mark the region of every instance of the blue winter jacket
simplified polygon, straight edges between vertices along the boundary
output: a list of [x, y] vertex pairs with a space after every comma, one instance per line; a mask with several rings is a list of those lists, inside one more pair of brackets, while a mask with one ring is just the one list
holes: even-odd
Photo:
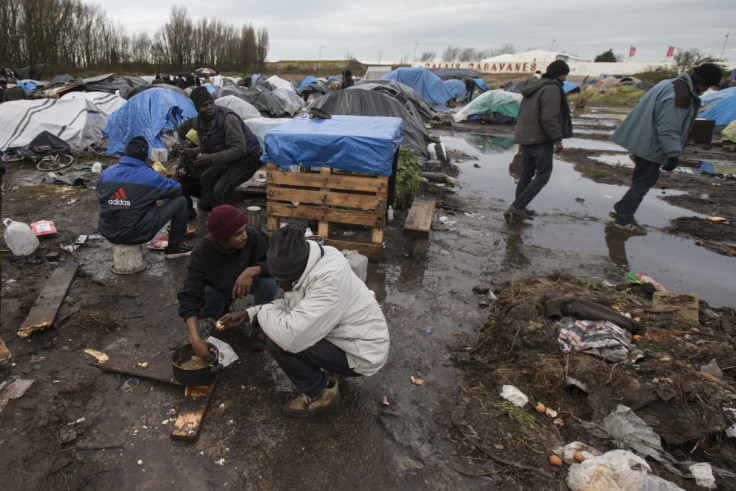
[[143, 243], [152, 239], [158, 231], [158, 211], [156, 201], [170, 199], [182, 195], [181, 185], [177, 182], [162, 176], [143, 161], [129, 156], [123, 156], [118, 163], [107, 168], [100, 175], [98, 183], [98, 194], [100, 205], [100, 214], [98, 222], [98, 230], [100, 234], [114, 244], [123, 244], [130, 245]]
[[610, 138], [614, 142], [620, 145], [636, 156], [664, 165], [670, 157], [678, 157], [685, 145], [688, 136], [692, 128], [700, 107], [700, 99], [694, 89], [692, 79], [685, 73], [681, 73], [677, 78], [661, 81], [647, 92]]

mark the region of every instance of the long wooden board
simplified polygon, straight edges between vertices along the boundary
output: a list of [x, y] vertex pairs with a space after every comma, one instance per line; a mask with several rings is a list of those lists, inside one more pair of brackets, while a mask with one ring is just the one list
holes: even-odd
[[184, 400], [178, 414], [174, 429], [170, 435], [171, 440], [186, 441], [196, 441], [201, 431], [202, 422], [210, 403], [216, 385], [220, 375], [218, 372], [211, 384], [207, 386], [191, 387], [186, 387]]
[[416, 238], [428, 238], [432, 223], [434, 219], [435, 206], [436, 198], [432, 197], [424, 197], [416, 196], [412, 205], [407, 215], [403, 230], [404, 234]]
[[17, 335], [24, 338], [29, 336], [33, 331], [46, 329], [52, 325], [78, 268], [78, 264], [73, 262], [67, 262], [59, 267], [53, 272], [31, 309], [26, 319], [17, 332]]

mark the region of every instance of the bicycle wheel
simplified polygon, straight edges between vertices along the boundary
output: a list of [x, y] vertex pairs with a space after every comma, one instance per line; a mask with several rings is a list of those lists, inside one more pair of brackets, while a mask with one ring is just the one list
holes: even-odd
[[44, 157], [36, 164], [37, 168], [42, 171], [54, 171], [62, 169], [72, 164], [73, 160], [73, 155], [66, 155], [60, 154], [58, 155], [52, 155]]
[[23, 160], [24, 158], [22, 155], [16, 152], [17, 153], [11, 153], [3, 154], [2, 157], [2, 161], [7, 162], [13, 162]]

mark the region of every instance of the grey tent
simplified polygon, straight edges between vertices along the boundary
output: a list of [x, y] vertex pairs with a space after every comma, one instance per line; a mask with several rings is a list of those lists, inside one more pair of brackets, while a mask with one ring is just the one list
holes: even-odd
[[449, 80], [457, 79], [458, 80], [463, 80], [466, 78], [471, 78], [475, 79], [479, 78], [478, 70], [474, 69], [446, 68], [429, 68], [428, 70], [444, 81]]
[[402, 146], [415, 150], [419, 159], [423, 162], [428, 161], [428, 153], [427, 146], [429, 142], [428, 134], [424, 124], [418, 116], [411, 112], [399, 101], [388, 95], [370, 90], [359, 90], [355, 86], [348, 89], [331, 92], [315, 100], [309, 107], [319, 109], [333, 115], [380, 116], [390, 116], [399, 117], [403, 119]]
[[383, 80], [362, 80], [357, 82], [351, 89], [365, 89], [387, 94], [396, 99], [404, 105], [408, 102], [411, 106], [415, 114], [418, 115], [422, 122], [426, 123], [434, 117], [435, 112], [418, 92], [412, 88], [395, 80], [385, 79]]
[[216, 99], [229, 95], [233, 95], [253, 105], [261, 114], [277, 118], [290, 115], [284, 108], [279, 100], [271, 94], [269, 90], [260, 86], [253, 87], [231, 86], [227, 86], [219, 89], [212, 95]]

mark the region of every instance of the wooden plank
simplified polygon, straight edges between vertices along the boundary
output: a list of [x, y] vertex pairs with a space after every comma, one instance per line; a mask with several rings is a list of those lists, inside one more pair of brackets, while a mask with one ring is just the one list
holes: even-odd
[[55, 269], [32, 307], [26, 319], [17, 332], [17, 335], [24, 338], [30, 335], [33, 331], [45, 329], [51, 326], [66, 295], [77, 270], [79, 264], [73, 262], [69, 262]]
[[[182, 386], [184, 385], [173, 378], [173, 377], [165, 374], [161, 371], [150, 365], [146, 368], [131, 366], [130, 364], [122, 365], [115, 362], [109, 361], [105, 363], [91, 363], [91, 365], [95, 366], [105, 371], [127, 375], [135, 377], [149, 379], [178, 386]], [[168, 370], [170, 374], [172, 371], [170, 364], [169, 364]]]
[[436, 197], [424, 197], [416, 196], [412, 205], [407, 215], [403, 230], [404, 234], [417, 238], [427, 238], [429, 234], [434, 217]]
[[676, 310], [678, 315], [687, 320], [697, 323], [699, 322], [699, 312], [698, 295], [694, 293], [681, 294], [663, 291], [659, 291], [654, 293], [652, 301], [652, 308], [657, 310], [662, 309], [672, 309]]
[[284, 188], [270, 188], [267, 192], [267, 196], [269, 200], [280, 201], [290, 204], [298, 203], [301, 204], [312, 204], [343, 207], [346, 208], [357, 208], [363, 210], [368, 210], [385, 209], [387, 198], [385, 195], [348, 193], [339, 191], [327, 191], [312, 189]]
[[340, 250], [356, 250], [372, 261], [377, 262], [381, 261], [382, 243], [373, 243], [366, 240], [368, 239], [357, 237], [342, 237], [340, 238], [325, 238], [325, 244], [335, 247]]
[[[376, 227], [383, 227], [384, 221], [383, 213], [379, 214], [375, 212], [368, 213], [364, 212], [338, 209], [315, 206], [300, 206], [286, 205], [278, 203], [268, 203], [268, 210], [269, 217], [274, 216], [296, 218], [301, 218], [309, 220], [324, 221]], [[269, 221], [269, 232], [273, 232], [275, 228], [271, 230]]]
[[196, 441], [201, 431], [202, 422], [210, 403], [216, 385], [220, 375], [219, 372], [215, 377], [210, 385], [197, 387], [186, 387], [184, 400], [178, 414], [177, 420], [174, 425], [174, 429], [170, 435], [171, 440], [188, 441]]
[[7, 348], [4, 341], [0, 337], [0, 363], [8, 361], [12, 357], [11, 353]]

